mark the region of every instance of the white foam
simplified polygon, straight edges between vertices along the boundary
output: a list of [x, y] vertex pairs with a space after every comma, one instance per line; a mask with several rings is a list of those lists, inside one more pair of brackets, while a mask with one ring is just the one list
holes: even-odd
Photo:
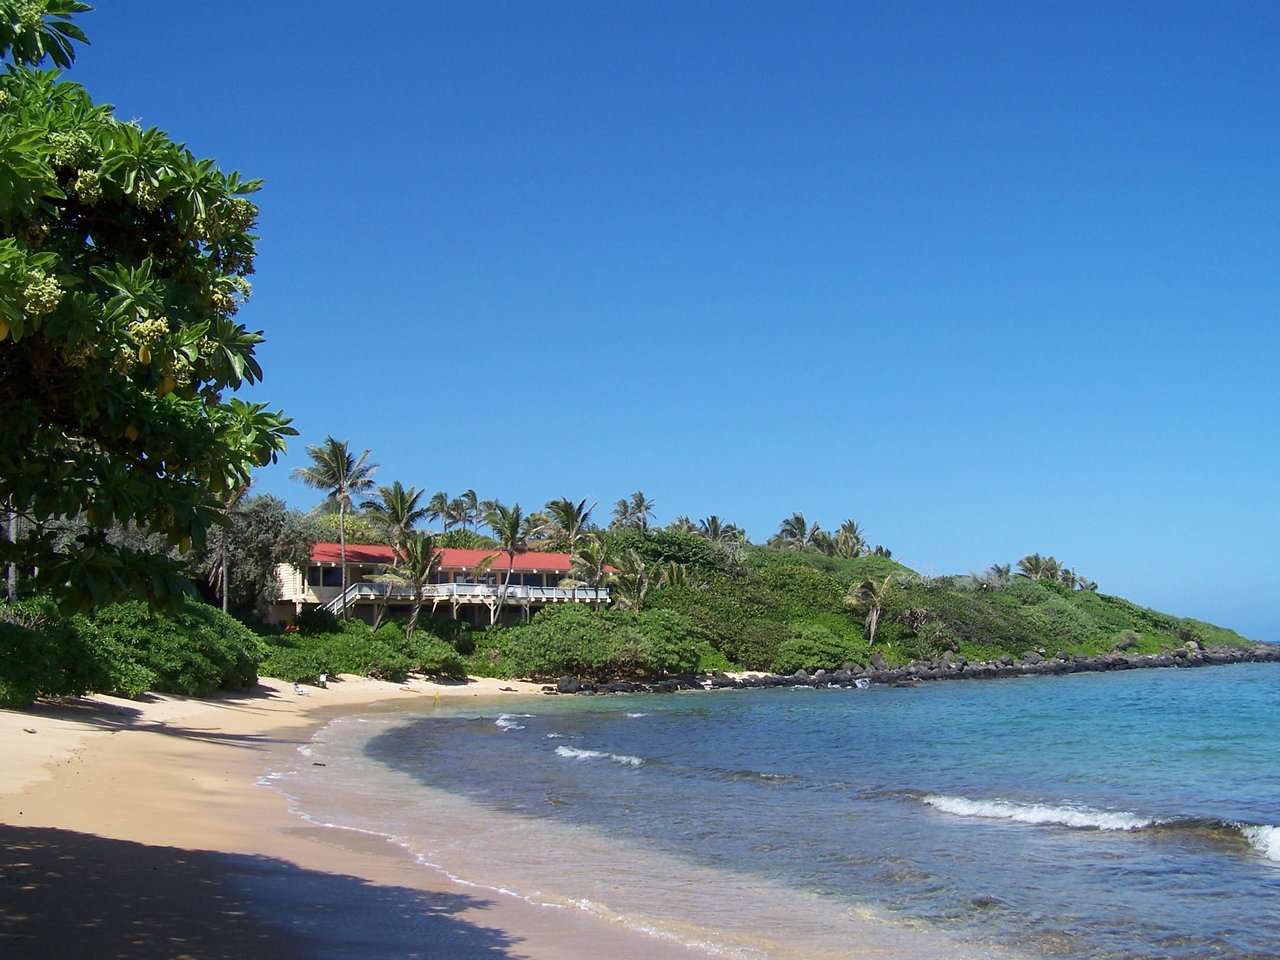
[[1280, 861], [1280, 827], [1268, 825], [1248, 826], [1242, 828], [1242, 832], [1251, 845], [1260, 852], [1268, 859], [1274, 861]]
[[629, 712], [625, 715], [629, 718], [640, 718], [650, 716], [650, 713], [640, 712]]
[[925, 803], [947, 813], [958, 816], [1008, 820], [1014, 822], [1041, 825], [1058, 825], [1082, 829], [1094, 829], [1106, 831], [1124, 831], [1141, 829], [1153, 825], [1155, 821], [1129, 812], [1097, 810], [1085, 807], [1019, 803], [1002, 800], [978, 800], [942, 795], [929, 795], [923, 798]]
[[524, 725], [518, 722], [519, 719], [525, 719], [534, 717], [536, 715], [528, 714], [502, 714], [496, 719], [495, 724], [500, 728], [504, 730], [518, 730], [525, 729]]
[[643, 764], [643, 759], [635, 756], [612, 754], [607, 752], [594, 750], [586, 750], [565, 746], [557, 746], [555, 753], [562, 757], [581, 761], [599, 759], [607, 759], [620, 764], [632, 766], [639, 766]]

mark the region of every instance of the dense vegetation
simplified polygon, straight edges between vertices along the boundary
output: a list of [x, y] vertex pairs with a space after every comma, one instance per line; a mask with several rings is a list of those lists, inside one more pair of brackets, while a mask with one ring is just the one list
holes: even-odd
[[251, 468], [273, 461], [293, 431], [287, 418], [231, 395], [263, 375], [254, 352], [264, 338], [236, 320], [254, 268], [257, 208], [249, 198], [261, 185], [197, 157], [162, 131], [117, 118], [80, 86], [40, 63], [69, 67], [84, 35], [71, 18], [90, 9], [76, 0], [2, 1], [0, 9], [0, 154], [0, 291], [0, 503], [6, 513], [0, 558], [67, 607], [83, 610], [130, 596], [177, 604], [188, 588], [182, 562], [167, 549], [136, 549], [110, 534], [114, 527], [145, 527], [150, 536], [182, 551], [202, 545], [227, 499], [247, 483]]

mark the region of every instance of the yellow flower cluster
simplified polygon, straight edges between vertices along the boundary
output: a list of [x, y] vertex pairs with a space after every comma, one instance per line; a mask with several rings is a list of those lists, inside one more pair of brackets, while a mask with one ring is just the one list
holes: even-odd
[[43, 317], [53, 312], [61, 301], [64, 292], [56, 279], [40, 271], [35, 271], [28, 275], [28, 282], [22, 291], [27, 313], [33, 316]]

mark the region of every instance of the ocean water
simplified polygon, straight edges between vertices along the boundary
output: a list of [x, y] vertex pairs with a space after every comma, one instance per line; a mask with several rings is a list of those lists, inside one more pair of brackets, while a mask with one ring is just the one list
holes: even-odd
[[492, 709], [407, 703], [333, 721], [299, 752], [279, 758], [270, 780], [312, 821], [390, 836], [433, 868], [464, 882], [560, 909], [589, 911], [664, 939], [699, 945], [711, 955], [749, 960], [846, 957], [863, 948], [880, 957], [1275, 958], [1280, 949], [1280, 664], [1263, 664], [857, 690], [795, 689], [598, 698], [548, 697], [502, 700]]

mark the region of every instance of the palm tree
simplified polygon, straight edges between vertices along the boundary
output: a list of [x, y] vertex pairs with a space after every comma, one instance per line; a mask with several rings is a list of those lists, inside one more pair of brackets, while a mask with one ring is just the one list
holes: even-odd
[[389, 544], [398, 551], [402, 548], [407, 538], [415, 525], [430, 514], [430, 508], [418, 505], [425, 493], [412, 487], [406, 489], [399, 480], [389, 486], [379, 486], [375, 497], [364, 501], [361, 506], [374, 522], [384, 528]]
[[619, 606], [625, 609], [641, 610], [643, 607], [652, 582], [648, 567], [635, 549], [629, 548], [618, 555], [617, 564], [619, 571], [614, 578], [616, 600]]
[[548, 532], [550, 537], [557, 545], [571, 554], [575, 552], [579, 541], [584, 535], [592, 512], [598, 504], [586, 507], [586, 497], [576, 503], [567, 497], [549, 501], [546, 505], [546, 512], [549, 517]]
[[497, 503], [486, 517], [485, 522], [491, 529], [501, 551], [507, 554], [508, 565], [493, 616], [493, 625], [497, 623], [504, 605], [517, 554], [525, 552], [529, 549], [529, 541], [537, 536], [541, 531], [540, 527], [533, 523], [525, 516], [519, 504], [509, 507]]
[[697, 591], [705, 588], [705, 582], [697, 577], [689, 565], [672, 561], [659, 565], [657, 585], [658, 588], [679, 587]]
[[889, 574], [882, 580], [866, 579], [850, 588], [844, 598], [846, 603], [861, 612], [864, 618], [864, 628], [869, 645], [873, 645], [884, 605], [889, 596], [894, 574]]
[[1022, 557], [1017, 563], [1019, 575], [1032, 580], [1040, 580], [1045, 576], [1046, 568], [1045, 558], [1037, 553]]
[[728, 546], [741, 543], [745, 539], [745, 535], [741, 529], [734, 524], [725, 522], [717, 514], [701, 519], [698, 523], [698, 533], [708, 541]]
[[447, 512], [448, 512], [450, 499], [445, 491], [438, 491], [432, 497], [428, 503], [427, 508], [427, 517], [434, 521], [443, 521]]
[[863, 532], [855, 520], [851, 519], [846, 519], [837, 530], [834, 539], [834, 554], [844, 558], [856, 558], [862, 556], [867, 546]]
[[582, 540], [572, 558], [571, 574], [576, 580], [589, 587], [599, 589], [607, 583], [609, 577], [604, 546], [599, 537], [588, 533]]
[[672, 532], [685, 534], [700, 535], [700, 530], [688, 515], [680, 515], [667, 525], [667, 530]]
[[416, 627], [425, 597], [425, 588], [431, 581], [439, 567], [441, 557], [433, 535], [417, 531], [411, 531], [400, 548], [399, 562], [388, 569], [385, 575], [388, 579], [409, 587], [413, 598], [413, 606], [405, 637], [410, 638]]
[[240, 503], [254, 482], [250, 480], [241, 485], [232, 487], [227, 493], [222, 502], [222, 522], [218, 530], [211, 558], [212, 563], [208, 579], [216, 594], [220, 598], [222, 613], [228, 613], [229, 571], [231, 548], [230, 544], [232, 519], [231, 514]]
[[648, 529], [649, 521], [653, 515], [654, 501], [647, 499], [642, 491], [636, 491], [627, 499], [620, 499], [615, 503], [612, 526], [630, 527], [643, 531]]
[[480, 509], [474, 489], [468, 489], [458, 498], [461, 502], [461, 522], [465, 529], [469, 525], [473, 531], [478, 527], [480, 516]]
[[373, 484], [372, 476], [378, 466], [367, 462], [370, 451], [366, 449], [358, 458], [353, 456], [346, 441], [338, 441], [331, 436], [326, 438], [324, 444], [307, 446], [306, 451], [312, 462], [310, 467], [296, 467], [291, 475], [309, 486], [326, 491], [325, 499], [337, 504], [339, 516], [340, 559], [342, 572], [342, 616], [348, 618], [346, 595], [348, 584], [348, 569], [346, 557], [345, 516], [352, 509], [353, 495], [369, 489]]
[[798, 550], [802, 550], [812, 545], [820, 532], [820, 526], [815, 522], [811, 527], [802, 513], [796, 512], [780, 524], [778, 538], [785, 546]]

